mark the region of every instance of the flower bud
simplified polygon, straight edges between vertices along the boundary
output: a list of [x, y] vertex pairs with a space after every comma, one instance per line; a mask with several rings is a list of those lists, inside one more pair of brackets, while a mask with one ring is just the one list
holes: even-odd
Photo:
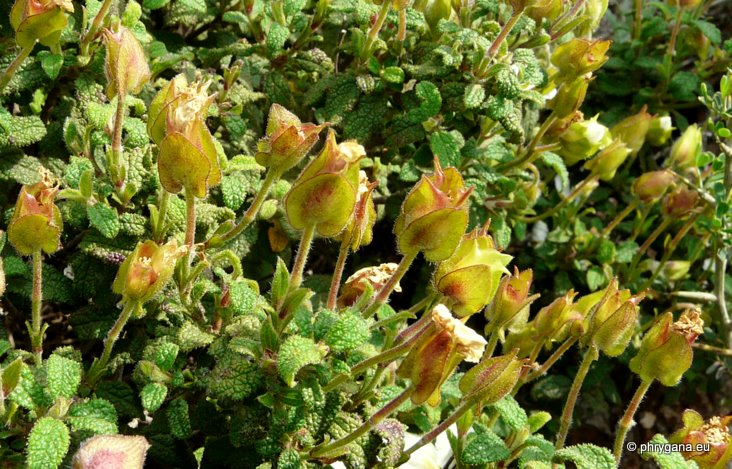
[[676, 261], [668, 261], [663, 267], [663, 274], [666, 279], [670, 281], [677, 281], [683, 279], [687, 275], [691, 265], [691, 261], [674, 260]]
[[647, 382], [656, 379], [666, 386], [674, 386], [679, 382], [683, 374], [690, 368], [693, 357], [692, 345], [696, 338], [703, 333], [703, 323], [699, 311], [687, 310], [681, 316], [678, 321], [673, 322], [673, 316], [671, 312], [662, 315], [644, 337], [637, 355], [630, 360], [629, 366], [632, 371], [640, 376], [642, 380]]
[[446, 20], [450, 18], [452, 12], [452, 8], [450, 0], [427, 0], [423, 12], [425, 19], [431, 30], [435, 31], [440, 20], [444, 19]]
[[99, 468], [116, 469], [143, 469], [146, 453], [150, 446], [144, 436], [118, 435], [97, 435], [84, 441], [75, 455], [72, 462], [72, 469], [95, 469]]
[[596, 30], [608, 8], [608, 0], [587, 0], [586, 4], [584, 17], [588, 19], [588, 21], [582, 29], [582, 31], [578, 34], [583, 35], [591, 33]]
[[458, 320], [454, 318], [446, 306], [439, 304], [430, 312], [432, 323], [423, 335], [415, 344], [397, 370], [397, 375], [412, 380], [414, 390], [411, 399], [414, 404], [419, 405], [425, 402], [434, 407], [440, 403], [440, 387], [451, 374], [462, 360], [474, 363], [478, 363], [482, 357], [486, 342], [484, 338]]
[[397, 237], [399, 248], [404, 255], [410, 255], [422, 251], [426, 259], [431, 262], [437, 262], [446, 259], [455, 251], [467, 227], [468, 215], [468, 199], [472, 190], [465, 187], [463, 179], [457, 169], [450, 167], [443, 171], [437, 159], [435, 159], [435, 172], [429, 176], [423, 176], [406, 197], [394, 227], [394, 232]]
[[535, 332], [535, 340], [538, 338], [548, 339], [550, 341], [563, 341], [570, 334], [575, 335], [575, 330], [582, 332], [582, 328], [573, 327], [575, 323], [582, 320], [582, 317], [573, 310], [573, 303], [576, 292], [569, 290], [565, 295], [557, 298], [551, 303], [540, 310], [537, 314], [533, 321]]
[[159, 145], [158, 166], [160, 181], [165, 190], [172, 193], [178, 193], [184, 188], [198, 198], [205, 197], [209, 188], [218, 185], [221, 180], [221, 173], [214, 141], [205, 123], [208, 110], [215, 96], [206, 94], [211, 82], [195, 82], [190, 85], [183, 74], [177, 76], [160, 91], [151, 104], [148, 115], [148, 132], [154, 142]]
[[615, 139], [611, 144], [606, 147], [592, 159], [585, 163], [584, 168], [589, 170], [603, 181], [610, 181], [614, 177], [617, 170], [623, 163], [631, 151], [622, 141]]
[[46, 46], [53, 48], [57, 47], [59, 42], [62, 31], [66, 28], [68, 22], [66, 12], [74, 13], [72, 0], [15, 0], [10, 13], [10, 23], [16, 33], [16, 43], [22, 48], [32, 47], [37, 41]]
[[672, 124], [671, 116], [665, 115], [663, 116], [656, 116], [651, 120], [646, 138], [649, 143], [654, 146], [661, 146], [665, 144], [672, 135], [674, 128]]
[[484, 405], [489, 405], [498, 401], [511, 392], [520, 377], [525, 361], [517, 358], [518, 350], [514, 349], [508, 354], [501, 356], [485, 358], [478, 364], [466, 372], [459, 382], [459, 388], [463, 395], [463, 399], [476, 399]]
[[550, 61], [558, 68], [558, 72], [554, 82], [561, 82], [567, 80], [573, 80], [595, 70], [599, 69], [608, 59], [606, 54], [611, 44], [611, 40], [596, 40], [592, 41], [580, 38], [574, 38], [557, 47], [553, 53]]
[[143, 303], [149, 300], [162, 289], [172, 276], [176, 260], [186, 252], [186, 248], [178, 248], [177, 243], [174, 239], [161, 247], [153, 241], [139, 242], [134, 251], [124, 260], [119, 269], [112, 287], [114, 293], [122, 295], [125, 300]]
[[539, 295], [528, 296], [533, 277], [533, 272], [530, 268], [520, 272], [515, 266], [513, 275], [506, 276], [501, 279], [498, 287], [492, 301], [485, 311], [485, 316], [492, 328], [502, 329], [516, 324], [520, 325], [525, 324], [528, 318], [529, 306]]
[[645, 105], [639, 113], [628, 117], [619, 122], [611, 128], [611, 133], [614, 138], [623, 142], [630, 149], [631, 155], [637, 154], [645, 141], [653, 116], [647, 113], [647, 108]]
[[[731, 415], [722, 417], [718, 416], [712, 417], [706, 423], [700, 414], [688, 408], [683, 414], [682, 419], [684, 426], [668, 438], [671, 444], [680, 444], [692, 451], [681, 450], [684, 459], [695, 461], [700, 468], [721, 469], [727, 467], [732, 458], [732, 435], [729, 430], [732, 419]], [[708, 446], [708, 451], [700, 451], [704, 446]]]
[[558, 151], [567, 165], [572, 165], [593, 155], [599, 150], [605, 147], [611, 143], [612, 137], [608, 128], [598, 122], [598, 114], [593, 119], [578, 121], [573, 123], [558, 137], [562, 148]]
[[589, 83], [591, 80], [591, 75], [585, 75], [577, 78], [570, 82], [565, 82], [557, 91], [556, 95], [549, 104], [549, 108], [553, 110], [556, 117], [560, 119], [566, 118], [576, 112], [580, 107], [584, 101]]
[[663, 215], [680, 219], [689, 216], [696, 206], [699, 200], [699, 196], [696, 191], [684, 186], [681, 186], [664, 197], [662, 203], [662, 211]]
[[695, 124], [688, 126], [681, 136], [676, 141], [672, 147], [667, 163], [681, 170], [696, 167], [696, 161], [698, 156], [701, 152], [702, 146], [702, 133], [700, 128]]
[[488, 224], [481, 231], [475, 230], [469, 234], [465, 234], [462, 241], [457, 249], [450, 257], [439, 264], [434, 274], [434, 286], [446, 299], [451, 310], [459, 317], [463, 317], [476, 313], [492, 300], [495, 295], [502, 273], [510, 273], [506, 268], [512, 257], [496, 250], [493, 240], [487, 233]]
[[130, 30], [123, 26], [118, 26], [116, 31], [104, 30], [104, 36], [106, 47], [106, 53], [105, 72], [108, 83], [106, 92], [109, 99], [117, 95], [120, 100], [128, 93], [136, 94], [140, 92], [144, 84], [150, 79], [151, 73], [142, 46]]
[[355, 251], [361, 246], [370, 244], [373, 236], [373, 227], [376, 221], [376, 212], [372, 196], [373, 190], [378, 183], [377, 182], [369, 183], [366, 173], [363, 171], [359, 171], [359, 184], [357, 194], [357, 201], [355, 205], [353, 214], [348, 224], [339, 237], [340, 240], [348, 240], [352, 250]]
[[669, 189], [673, 187], [675, 182], [675, 176], [670, 170], [663, 170], [653, 171], [645, 173], [638, 177], [633, 184], [632, 191], [640, 201], [646, 204], [651, 204], [661, 199]]
[[[372, 286], [372, 291], [377, 291], [381, 289], [393, 275], [396, 271], [398, 266], [396, 263], [387, 263], [377, 266], [364, 268], [357, 271], [346, 280], [341, 290], [341, 294], [338, 300], [338, 304], [341, 308], [353, 305], [364, 292], [368, 283]], [[398, 284], [394, 289], [395, 293], [402, 291]]]
[[23, 186], [20, 191], [13, 214], [10, 220], [8, 230], [8, 240], [21, 255], [30, 255], [41, 249], [49, 255], [59, 250], [60, 237], [63, 226], [61, 214], [54, 201], [59, 188], [52, 186], [48, 175], [44, 174], [41, 181], [30, 186]]
[[562, 10], [563, 5], [561, 0], [526, 0], [517, 2], [526, 7], [525, 14], [539, 24], [546, 18], [549, 22], [553, 21], [558, 17]]
[[643, 295], [632, 297], [629, 290], [618, 291], [617, 286], [617, 279], [614, 278], [608, 286], [602, 299], [593, 310], [586, 321], [587, 332], [582, 338], [582, 343], [586, 345], [592, 345], [608, 356], [614, 357], [619, 355], [625, 350], [635, 330], [638, 314], [638, 303], [642, 300]]
[[322, 152], [306, 166], [284, 199], [285, 210], [290, 224], [296, 229], [301, 230], [314, 225], [320, 235], [326, 237], [334, 237], [342, 231], [352, 218], [357, 199], [357, 193], [359, 185], [359, 161], [365, 154], [364, 147], [353, 142], [336, 143], [334, 131], [330, 130]]
[[255, 158], [258, 163], [281, 174], [297, 165], [306, 155], [318, 140], [318, 135], [325, 125], [317, 125], [310, 123], [302, 124], [299, 118], [278, 104], [273, 104], [270, 109], [265, 137], [259, 141]]

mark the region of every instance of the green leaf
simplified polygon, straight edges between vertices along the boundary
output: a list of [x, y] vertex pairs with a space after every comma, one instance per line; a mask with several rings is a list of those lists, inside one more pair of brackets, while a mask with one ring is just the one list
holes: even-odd
[[243, 280], [238, 280], [229, 284], [228, 298], [230, 303], [226, 310], [234, 316], [249, 314], [253, 312], [258, 297], [257, 293], [247, 281]]
[[41, 417], [35, 424], [29, 435], [27, 451], [27, 463], [29, 469], [54, 469], [60, 466], [69, 448], [70, 442], [70, 436], [69, 431], [65, 424], [61, 421], [50, 417]]
[[168, 390], [166, 386], [160, 383], [149, 383], [144, 387], [140, 393], [140, 396], [143, 408], [149, 412], [154, 412], [160, 408], [166, 398]]
[[189, 437], [192, 432], [189, 414], [189, 407], [187, 401], [181, 398], [179, 398], [170, 402], [166, 413], [171, 435], [178, 439], [185, 439]]
[[439, 131], [430, 135], [430, 147], [434, 155], [438, 157], [443, 168], [448, 166], [459, 167], [461, 160], [460, 149], [460, 145], [453, 135], [447, 132]]
[[187, 352], [197, 348], [203, 347], [212, 343], [214, 339], [214, 335], [201, 330], [197, 325], [192, 322], [185, 322], [179, 330], [177, 340], [181, 351]]
[[308, 365], [320, 363], [321, 359], [325, 355], [325, 351], [318, 347], [312, 339], [296, 336], [291, 336], [281, 345], [278, 357], [278, 368], [279, 374], [286, 383], [291, 387], [295, 385], [295, 377], [299, 370]]
[[539, 411], [531, 414], [528, 418], [528, 423], [530, 431], [532, 434], [537, 432], [541, 428], [553, 418], [550, 413], [543, 411]]
[[403, 83], [405, 78], [403, 70], [400, 67], [392, 66], [384, 69], [381, 75], [382, 79], [388, 83], [399, 84]]
[[167, 342], [156, 347], [154, 353], [154, 363], [164, 371], [169, 371], [173, 366], [179, 351], [179, 346], [173, 343]]
[[483, 86], [479, 84], [473, 84], [465, 88], [465, 93], [463, 97], [463, 102], [466, 109], [472, 109], [477, 108], [481, 105], [485, 98], [485, 90]]
[[109, 206], [101, 203], [98, 203], [94, 205], [87, 206], [87, 215], [92, 226], [100, 231], [101, 234], [107, 238], [113, 238], [117, 236], [120, 228], [120, 222], [116, 210]]
[[234, 401], [241, 401], [253, 394], [260, 386], [263, 380], [258, 363], [233, 351], [227, 351], [217, 362], [215, 367], [212, 371], [207, 380], [207, 388], [210, 395], [216, 398], [228, 399]]
[[273, 57], [279, 55], [283, 50], [286, 41], [289, 35], [289, 31], [287, 27], [275, 22], [273, 22], [267, 35], [266, 40], [266, 45], [269, 55]]
[[234, 173], [223, 177], [221, 183], [221, 188], [224, 204], [232, 210], [238, 210], [246, 199], [247, 194], [247, 190], [249, 187], [248, 179], [243, 175], [239, 173]]
[[96, 435], [106, 435], [118, 433], [117, 424], [117, 412], [112, 403], [104, 399], [95, 398], [82, 402], [78, 402], [72, 405], [69, 411], [68, 421], [74, 431], [79, 432], [90, 433]]
[[54, 399], [60, 397], [73, 398], [81, 381], [81, 365], [76, 361], [54, 354], [47, 359], [47, 376], [49, 391]]
[[615, 245], [611, 240], [603, 239], [600, 244], [598, 248], [597, 257], [598, 262], [605, 264], [613, 263], [615, 259], [616, 252]]
[[357, 312], [350, 311], [340, 315], [335, 323], [328, 331], [324, 340], [333, 352], [344, 352], [352, 350], [365, 343], [370, 338], [370, 331], [369, 326], [365, 319]]
[[596, 291], [605, 284], [607, 280], [604, 273], [600, 267], [596, 266], [592, 266], [587, 270], [586, 275], [587, 284], [590, 291]]
[[64, 59], [63, 55], [59, 54], [53, 54], [48, 51], [42, 51], [38, 53], [38, 57], [40, 60], [41, 66], [48, 77], [54, 80], [58, 77], [60, 71], [63, 65]]
[[608, 449], [590, 444], [581, 444], [564, 448], [556, 452], [553, 461], [560, 462], [571, 461], [578, 467], [582, 468], [605, 469], [616, 469], [615, 461], [613, 456]]
[[[646, 460], [653, 460], [658, 465], [660, 469], [688, 469], [690, 466], [684, 458], [679, 452], [665, 452], [647, 451], [639, 454]], [[656, 434], [648, 443], [654, 445], [657, 449], [668, 444], [668, 440], [662, 434]]]
[[508, 448], [500, 437], [490, 430], [485, 431], [487, 432], [480, 433], [470, 440], [466, 447], [465, 447], [461, 456], [463, 463], [471, 465], [483, 465], [504, 460], [508, 458], [511, 454]]
[[525, 411], [512, 396], [508, 395], [491, 406], [499, 412], [504, 423], [513, 431], [519, 431], [528, 426], [528, 418]]
[[144, 0], [143, 2], [143, 6], [151, 10], [159, 9], [162, 8], [168, 4], [170, 0]]
[[16, 388], [19, 383], [23, 366], [23, 362], [22, 358], [18, 358], [5, 367], [0, 374], [1, 376], [0, 384], [2, 385], [2, 394], [0, 398], [6, 398]]
[[290, 278], [289, 272], [284, 262], [281, 258], [278, 257], [277, 264], [272, 283], [271, 294], [271, 298], [272, 304], [275, 309], [279, 309], [282, 305], [289, 290]]
[[720, 29], [714, 24], [710, 22], [702, 20], [695, 20], [693, 23], [694, 25], [703, 35], [707, 37], [712, 44], [716, 45], [720, 44], [722, 39], [722, 35]]
[[617, 248], [615, 256], [618, 263], [627, 263], [631, 262], [639, 248], [638, 244], [633, 241], [627, 241], [620, 244]]
[[562, 184], [560, 189], [563, 189], [569, 186], [569, 174], [566, 166], [562, 157], [554, 153], [550, 152], [545, 152], [541, 154], [542, 162], [548, 166], [553, 169], [560, 178]]

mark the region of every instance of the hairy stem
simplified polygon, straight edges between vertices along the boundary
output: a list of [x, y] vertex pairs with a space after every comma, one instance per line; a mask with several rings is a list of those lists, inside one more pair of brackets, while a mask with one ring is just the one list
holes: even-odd
[[89, 59], [89, 47], [99, 30], [104, 18], [108, 15], [112, 1], [110, 0], [104, 0], [88, 31], [82, 39], [80, 46], [80, 57]]
[[585, 353], [583, 360], [573, 382], [569, 392], [561, 418], [560, 424], [560, 428], [555, 445], [557, 450], [561, 449], [564, 445], [571, 423], [574, 409], [580, 390], [592, 363], [599, 357], [599, 352], [596, 347], [590, 346]]
[[477, 76], [482, 77], [484, 76], [491, 62], [497, 53], [501, 45], [505, 40], [523, 13], [523, 9], [514, 10], [513, 14], [503, 27], [485, 54], [478, 66]]
[[530, 373], [522, 384], [529, 382], [543, 375], [560, 359], [567, 350], [577, 342], [578, 338], [576, 337], [571, 337], [561, 344], [547, 360], [536, 370]]
[[43, 342], [43, 335], [41, 314], [42, 304], [42, 251], [39, 249], [34, 251], [32, 256], [33, 274], [32, 299], [32, 335], [31, 339], [33, 352], [37, 366], [42, 363]]
[[[226, 233], [217, 240], [222, 244], [229, 242], [240, 234], [253, 222], [266, 199], [272, 186], [280, 177], [279, 173], [270, 169], [267, 173], [260, 189], [257, 193], [252, 203], [243, 216], [239, 223]], [[209, 240], [207, 244], [211, 241]]]
[[113, 132], [112, 148], [109, 161], [107, 161], [108, 170], [113, 182], [117, 188], [121, 188], [124, 183], [124, 174], [122, 169], [125, 165], [121, 165], [123, 152], [122, 139], [122, 133], [126, 110], [124, 93], [120, 90], [117, 97], [117, 104]]
[[3, 91], [7, 85], [19, 69], [20, 65], [25, 61], [32, 51], [35, 44], [32, 45], [21, 49], [21, 50], [14, 60], [11, 63], [0, 78], [0, 95], [2, 95]]
[[88, 381], [90, 385], [95, 384], [105, 370], [111, 356], [112, 350], [122, 331], [132, 314], [140, 305], [134, 301], [127, 301], [124, 305], [122, 312], [109, 332], [104, 342], [104, 350], [102, 355], [99, 360], [94, 362], [91, 367], [88, 376]]
[[372, 429], [387, 417], [397, 410], [400, 406], [410, 398], [414, 390], [413, 386], [410, 386], [375, 413], [368, 418], [360, 427], [348, 435], [336, 441], [321, 447], [315, 449], [311, 452], [311, 456], [316, 457], [324, 456], [352, 442]]
[[637, 208], [639, 201], [634, 199], [630, 204], [615, 217], [605, 228], [602, 232], [601, 237], [606, 239], [611, 233], [631, 212]]
[[347, 256], [349, 252], [349, 244], [350, 240], [345, 236], [341, 243], [337, 261], [335, 266], [330, 288], [327, 303], [327, 309], [334, 310], [336, 307], [337, 298]]
[[632, 261], [628, 270], [629, 278], [632, 278], [633, 274], [638, 263], [645, 253], [650, 247], [653, 242], [665, 231], [672, 222], [672, 218], [668, 217], [662, 220], [662, 221], [641, 246], [635, 255]]
[[627, 434], [633, 423], [633, 418], [641, 402], [651, 385], [653, 381], [641, 381], [641, 383], [636, 391], [623, 416], [619, 422], [614, 445], [614, 455], [617, 466], [619, 465], [621, 460], [625, 441]]
[[391, 6], [391, 1], [383, 1], [382, 5], [375, 23], [374, 23], [369, 31], [366, 41], [361, 52], [361, 62], [366, 63], [370, 57], [373, 51], [372, 50], [379, 33], [383, 26]]
[[686, 222], [668, 245], [661, 260], [649, 279], [642, 285], [639, 291], [642, 291], [651, 286], [673, 254], [681, 241], [687, 233], [694, 225], [701, 215], [700, 213], [697, 213]]
[[302, 283], [304, 270], [308, 254], [312, 245], [315, 233], [315, 224], [308, 226], [304, 229], [296, 257], [294, 262], [293, 267], [290, 285], [290, 292], [300, 287], [301, 283]]
[[363, 316], [367, 318], [371, 316], [385, 303], [392, 292], [406, 273], [413, 262], [419, 253], [413, 253], [404, 256], [401, 260], [396, 270], [390, 279], [382, 287], [379, 291], [373, 303], [364, 311]]
[[427, 433], [422, 436], [418, 442], [417, 442], [405, 451], [405, 455], [411, 455], [420, 448], [429, 443], [442, 433], [454, 423], [476, 403], [471, 399], [467, 399], [460, 404], [453, 412], [453, 413]]
[[569, 195], [554, 206], [548, 210], [538, 215], [531, 217], [522, 217], [522, 222], [531, 223], [545, 219], [553, 215], [577, 197], [588, 183], [595, 180], [597, 177], [591, 174], [579, 183], [577, 185]]
[[153, 234], [156, 242], [161, 243], [164, 239], [166, 228], [165, 224], [170, 197], [170, 193], [161, 187], [158, 206], [158, 216], [156, 225], [153, 229]]

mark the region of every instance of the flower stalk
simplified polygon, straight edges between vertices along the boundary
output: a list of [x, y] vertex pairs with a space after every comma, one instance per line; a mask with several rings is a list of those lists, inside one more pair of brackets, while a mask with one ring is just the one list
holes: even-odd
[[87, 380], [91, 387], [94, 385], [102, 375], [106, 368], [112, 353], [113, 348], [123, 329], [135, 310], [141, 307], [141, 304], [135, 301], [127, 301], [124, 305], [122, 312], [109, 332], [104, 342], [104, 348], [102, 356], [96, 361], [92, 365], [89, 371]]
[[622, 456], [626, 437], [629, 430], [633, 424], [633, 418], [641, 402], [651, 385], [653, 380], [648, 381], [642, 380], [627, 408], [623, 416], [619, 422], [615, 440], [613, 453], [615, 458], [616, 465], [619, 466]]
[[294, 262], [290, 284], [290, 290], [292, 291], [300, 287], [301, 283], [302, 283], [304, 270], [307, 259], [315, 234], [315, 224], [308, 226], [304, 229], [296, 257]]
[[392, 292], [406, 273], [417, 256], [419, 252], [415, 252], [403, 256], [396, 270], [386, 284], [380, 289], [371, 305], [367, 307], [363, 313], [363, 317], [367, 318], [372, 316], [379, 308], [385, 304]]
[[599, 358], [599, 351], [595, 346], [590, 346], [586, 351], [582, 362], [573, 382], [566, 400], [560, 423], [560, 429], [558, 433], [555, 445], [557, 450], [563, 448], [572, 420], [573, 413], [582, 385], [593, 362]]
[[26, 60], [32, 51], [35, 44], [21, 48], [20, 52], [3, 73], [2, 77], [0, 77], [0, 95], [13, 77], [17, 72], [22, 63]]
[[36, 364], [40, 366], [42, 362], [43, 342], [43, 336], [45, 329], [42, 325], [41, 313], [42, 305], [42, 251], [39, 249], [34, 251], [32, 256], [33, 272], [32, 301], [32, 328], [31, 341]]

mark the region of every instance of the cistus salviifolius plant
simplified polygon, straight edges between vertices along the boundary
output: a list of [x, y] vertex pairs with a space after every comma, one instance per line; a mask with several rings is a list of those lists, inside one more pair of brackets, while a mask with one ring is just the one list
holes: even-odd
[[729, 4], [716, 1], [629, 2], [537, 0], [17, 0], [0, 4], [0, 256], [0, 468], [210, 468], [423, 467], [448, 459], [458, 468], [726, 467], [730, 461], [732, 323], [727, 299], [732, 177], [732, 46]]

